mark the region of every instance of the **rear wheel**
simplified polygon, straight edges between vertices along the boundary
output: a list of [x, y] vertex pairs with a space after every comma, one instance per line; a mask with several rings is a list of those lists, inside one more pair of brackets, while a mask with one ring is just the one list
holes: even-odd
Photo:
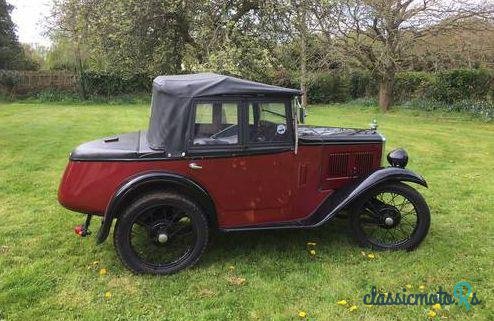
[[413, 188], [405, 184], [397, 182], [381, 185], [367, 192], [353, 207], [350, 214], [350, 224], [355, 238], [360, 245], [373, 248], [379, 250], [411, 250], [417, 247], [425, 237], [427, 235], [430, 223], [430, 214], [429, 209], [423, 197]]
[[136, 273], [167, 274], [173, 273], [193, 265], [197, 262], [207, 246], [208, 236], [208, 224], [202, 209], [193, 202], [184, 196], [165, 192], [159, 192], [144, 196], [132, 203], [118, 220], [114, 232], [114, 244], [118, 255], [125, 266]]

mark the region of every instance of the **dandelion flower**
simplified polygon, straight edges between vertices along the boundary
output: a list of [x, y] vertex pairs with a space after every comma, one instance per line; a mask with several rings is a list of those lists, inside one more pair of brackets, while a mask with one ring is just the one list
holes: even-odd
[[345, 300], [341, 300], [337, 302], [337, 304], [343, 306], [345, 306], [349, 303]]
[[300, 318], [305, 318], [307, 317], [307, 313], [304, 311], [300, 311], [299, 310], [298, 315]]
[[102, 276], [107, 274], [107, 269], [106, 268], [102, 268], [101, 270], [100, 268], [99, 274]]
[[429, 318], [434, 318], [437, 314], [435, 311], [431, 310], [429, 310], [429, 313], [428, 311], [427, 315]]
[[349, 309], [350, 312], [357, 310], [357, 306], [356, 305], [352, 305]]
[[104, 295], [105, 299], [110, 299], [112, 296], [111, 292], [107, 291]]
[[425, 290], [425, 286], [424, 285], [420, 285], [419, 288], [420, 291], [424, 291]]
[[440, 310], [441, 310], [441, 305], [438, 303], [437, 303], [433, 305], [432, 308], [437, 311]]
[[370, 259], [374, 259], [375, 257], [376, 256], [372, 253], [370, 253], [366, 256]]
[[316, 251], [315, 250], [311, 250], [309, 251], [310, 255], [315, 256], [316, 255]]
[[412, 287], [412, 285], [411, 284], [407, 284], [404, 286], [408, 289], [411, 289]]

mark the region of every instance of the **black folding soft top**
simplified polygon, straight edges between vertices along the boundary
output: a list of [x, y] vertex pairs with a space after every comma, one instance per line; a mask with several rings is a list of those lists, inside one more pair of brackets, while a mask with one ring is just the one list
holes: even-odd
[[153, 82], [153, 90], [151, 108], [151, 115], [148, 133], [148, 143], [151, 148], [163, 150], [168, 154], [175, 156], [181, 155], [184, 151], [188, 137], [188, 127], [191, 103], [194, 98], [209, 97], [229, 95], [254, 95], [277, 96], [296, 96], [302, 93], [298, 90], [279, 87], [212, 73], [201, 73], [195, 74], [164, 76], [158, 76]]

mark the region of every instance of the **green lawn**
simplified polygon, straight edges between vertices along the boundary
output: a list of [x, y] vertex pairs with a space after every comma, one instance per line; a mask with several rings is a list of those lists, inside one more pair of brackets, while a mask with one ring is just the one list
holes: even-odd
[[[378, 252], [373, 259], [365, 257], [349, 237], [345, 222], [338, 221], [315, 231], [291, 231], [216, 235], [201, 261], [195, 268], [170, 276], [134, 276], [121, 266], [110, 239], [101, 246], [95, 246], [94, 237], [83, 239], [74, 236], [73, 227], [83, 222], [84, 217], [62, 208], [56, 201], [58, 184], [71, 149], [82, 142], [104, 136], [146, 127], [149, 107], [140, 105], [114, 106], [95, 105], [85, 106], [18, 104], [0, 104], [0, 320], [298, 320], [299, 311], [306, 311], [308, 320], [426, 320], [429, 309], [424, 306], [390, 307], [364, 306], [361, 299], [373, 285], [393, 293], [410, 284], [415, 292], [423, 284], [427, 292], [442, 287], [448, 291], [460, 280], [469, 280], [482, 302], [468, 312], [457, 306], [443, 307], [434, 320], [493, 320], [494, 272], [494, 125], [468, 119], [463, 116], [398, 110], [384, 115], [376, 109], [351, 106], [314, 107], [310, 109], [309, 123], [365, 127], [375, 118], [387, 140], [386, 149], [401, 146], [407, 149], [411, 157], [409, 168], [425, 176], [431, 189], [420, 188], [431, 207], [432, 220], [430, 232], [423, 244], [414, 252]], [[307, 251], [306, 242], [316, 242], [316, 257], [311, 257]], [[343, 299], [358, 307], [354, 312], [336, 302]], [[99, 275], [101, 267], [109, 270], [106, 275]], [[91, 230], [96, 231], [99, 224], [96, 220]], [[105, 298], [105, 292], [111, 292], [111, 298]]]

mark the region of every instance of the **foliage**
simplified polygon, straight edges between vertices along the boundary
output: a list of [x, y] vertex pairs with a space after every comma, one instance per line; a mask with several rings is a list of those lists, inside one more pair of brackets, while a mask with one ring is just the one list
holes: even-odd
[[14, 7], [6, 2], [6, 0], [0, 0], [0, 69], [32, 69], [32, 62], [26, 59], [22, 48], [18, 41], [15, 31], [16, 27], [12, 21], [10, 14]]
[[[359, 108], [351, 105], [311, 107], [308, 124], [367, 128], [372, 119], [377, 119], [380, 129], [387, 138], [386, 152], [398, 146], [406, 148], [410, 155], [409, 168], [426, 177], [431, 189], [418, 187], [430, 206], [433, 218], [429, 235], [415, 252], [377, 252], [374, 259], [362, 256], [361, 251], [349, 238], [346, 221], [338, 219], [323, 227], [308, 231], [277, 231], [246, 233], [214, 234], [210, 246], [196, 267], [174, 275], [158, 277], [131, 274], [119, 262], [110, 239], [98, 247], [93, 241], [101, 218], [94, 217], [90, 228], [94, 235], [82, 240], [72, 232], [74, 226], [83, 223], [84, 217], [61, 207], [56, 200], [57, 189], [70, 151], [82, 142], [147, 127], [149, 105], [95, 105], [83, 106], [39, 104], [0, 104], [0, 218], [0, 313], [5, 320], [143, 320], [299, 320], [298, 311], [305, 310], [308, 320], [427, 320], [424, 306], [392, 307], [365, 307], [361, 299], [374, 285], [386, 292], [398, 292], [407, 284], [414, 286], [408, 291], [419, 292], [419, 286], [424, 284], [426, 293], [437, 291], [439, 286], [450, 293], [458, 280], [469, 281], [482, 302], [466, 313], [463, 307], [449, 306], [447, 320], [489, 320], [492, 314], [488, 295], [494, 291], [492, 264], [492, 245], [488, 238], [493, 233], [492, 206], [494, 202], [494, 183], [486, 170], [494, 167], [492, 134], [494, 126], [459, 115], [398, 109], [385, 115], [374, 108]], [[352, 312], [336, 303], [343, 299], [356, 302], [358, 309]], [[308, 256], [306, 242], [316, 242], [316, 257]], [[243, 285], [233, 285], [230, 281], [234, 277], [246, 279]], [[98, 274], [101, 268], [107, 268], [107, 275]], [[105, 299], [105, 292], [111, 292], [111, 298]]]
[[493, 92], [494, 84], [494, 72], [492, 71], [481, 69], [457, 69], [455, 70], [448, 70], [437, 73], [437, 79], [433, 91], [433, 97], [438, 100], [450, 103], [467, 99], [483, 99]]
[[347, 101], [350, 95], [350, 82], [348, 77], [349, 76], [341, 73], [336, 72], [330, 73], [318, 74], [312, 77], [308, 85], [308, 97], [309, 103], [315, 104], [320, 103], [325, 103], [342, 102]]
[[89, 96], [95, 96], [100, 95], [107, 96], [112, 96], [126, 94], [142, 93], [145, 92], [150, 93], [150, 90], [152, 79], [144, 75], [133, 75], [125, 77], [110, 74], [106, 74], [91, 72], [83, 72], [79, 81], [84, 85], [86, 92]]
[[411, 99], [423, 97], [431, 97], [431, 96], [435, 89], [437, 76], [435, 74], [424, 72], [419, 72], [409, 71], [407, 72], [402, 72], [397, 74], [395, 80], [395, 84], [393, 93], [395, 101], [400, 102], [406, 101]]
[[58, 36], [52, 39], [53, 43], [46, 54], [46, 58], [44, 62], [43, 68], [49, 70], [68, 70], [76, 73], [79, 69], [79, 64], [82, 64], [82, 69], [85, 70], [87, 69], [87, 55], [86, 50], [82, 50], [82, 59], [80, 62], [77, 53], [77, 49], [74, 43], [70, 39]]
[[7, 70], [1, 70], [0, 68], [0, 85], [4, 86], [6, 88], [10, 91], [13, 90], [20, 81], [21, 80], [19, 71]]

